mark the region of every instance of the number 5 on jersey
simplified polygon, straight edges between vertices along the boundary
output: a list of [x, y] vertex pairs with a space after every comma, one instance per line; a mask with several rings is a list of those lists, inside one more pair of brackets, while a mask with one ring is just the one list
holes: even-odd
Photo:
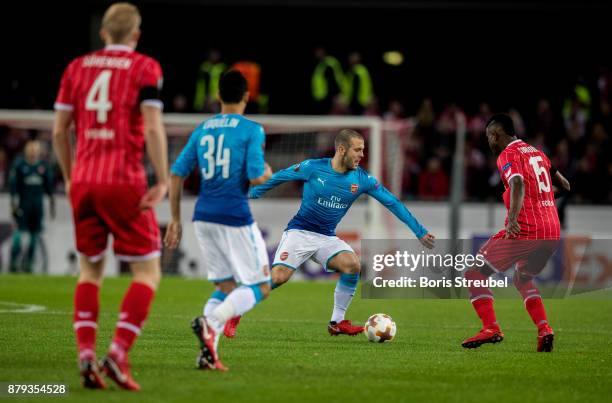
[[[543, 161], [541, 156], [534, 156], [529, 159], [529, 162], [533, 169], [536, 178], [538, 183], [539, 192], [550, 192], [550, 180], [549, 175], [546, 169], [539, 164]], [[541, 176], [543, 175], [543, 181]]]
[[224, 134], [218, 136], [217, 145], [215, 149], [215, 137], [211, 135], [207, 135], [203, 136], [200, 142], [201, 146], [207, 148], [203, 155], [206, 162], [206, 166], [202, 168], [201, 172], [204, 179], [206, 180], [211, 179], [214, 175], [216, 166], [222, 166], [222, 178], [226, 180], [229, 176], [230, 168], [230, 148], [223, 148]]

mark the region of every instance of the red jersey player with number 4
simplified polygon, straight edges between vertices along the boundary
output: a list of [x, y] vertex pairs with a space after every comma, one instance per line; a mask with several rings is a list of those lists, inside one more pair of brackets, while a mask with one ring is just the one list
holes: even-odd
[[534, 277], [540, 273], [555, 250], [560, 236], [560, 226], [554, 196], [569, 191], [569, 182], [553, 167], [545, 154], [516, 137], [513, 123], [510, 116], [503, 114], [496, 114], [486, 124], [486, 134], [489, 145], [494, 154], [498, 155], [497, 164], [505, 190], [503, 197], [508, 212], [504, 229], [493, 236], [482, 246], [479, 252], [484, 258], [486, 266], [469, 268], [464, 275], [467, 280], [482, 280], [471, 282], [469, 289], [471, 302], [483, 324], [483, 329], [475, 336], [465, 340], [461, 345], [466, 348], [476, 348], [486, 343], [496, 343], [502, 341], [504, 336], [496, 319], [493, 303], [493, 295], [488, 287], [479, 286], [494, 272], [505, 272], [510, 269], [516, 267], [513, 277], [514, 284], [522, 296], [525, 307], [538, 330], [537, 352], [552, 352], [554, 335], [552, 329], [549, 325], [540, 293], [534, 282]]
[[[153, 208], [166, 195], [168, 169], [166, 136], [162, 121], [160, 93], [163, 72], [156, 60], [134, 51], [139, 38], [141, 18], [137, 7], [127, 3], [118, 3], [111, 6], [103, 17], [101, 33], [105, 48], [74, 59], [64, 71], [55, 105], [54, 146], [63, 174], [73, 211], [76, 245], [80, 255], [80, 275], [75, 291], [73, 324], [78, 345], [80, 370], [84, 386], [90, 388], [106, 388], [95, 355], [95, 342], [104, 257], [109, 234], [114, 235], [113, 249], [118, 259], [129, 262], [133, 274], [133, 280], [123, 299], [113, 340], [107, 356], [100, 363], [103, 372], [125, 389], [136, 390], [141, 389], [131, 376], [127, 354], [142, 329], [161, 276], [160, 263], [160, 235]], [[148, 189], [144, 166], [142, 162], [145, 142], [148, 156], [154, 168], [157, 179], [157, 184]], [[74, 119], [76, 130], [76, 155], [73, 163], [68, 131]]]

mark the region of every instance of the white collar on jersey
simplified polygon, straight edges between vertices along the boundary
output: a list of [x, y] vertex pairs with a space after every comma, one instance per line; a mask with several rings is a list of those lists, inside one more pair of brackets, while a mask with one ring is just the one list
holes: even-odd
[[519, 139], [515, 140], [509, 143], [507, 147], [517, 142], [520, 142], [521, 140], [522, 139]]
[[105, 46], [104, 50], [117, 51], [128, 51], [130, 52], [135, 50], [131, 47], [127, 45], [117, 44], [113, 44]]

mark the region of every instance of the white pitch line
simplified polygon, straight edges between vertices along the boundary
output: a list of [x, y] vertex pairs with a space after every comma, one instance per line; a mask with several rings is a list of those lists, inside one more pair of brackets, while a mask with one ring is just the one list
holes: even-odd
[[9, 301], [0, 301], [0, 306], [9, 306], [9, 309], [0, 309], [0, 313], [32, 313], [45, 311], [47, 308], [41, 305], [31, 304], [17, 303]]

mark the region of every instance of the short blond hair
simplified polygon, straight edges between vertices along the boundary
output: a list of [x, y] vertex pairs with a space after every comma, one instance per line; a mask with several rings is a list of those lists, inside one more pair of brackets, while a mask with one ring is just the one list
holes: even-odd
[[102, 29], [108, 33], [113, 43], [118, 43], [122, 42], [133, 32], [140, 27], [141, 21], [141, 16], [137, 7], [127, 2], [123, 2], [119, 3], [116, 3], [110, 6], [105, 13], [102, 20]]

